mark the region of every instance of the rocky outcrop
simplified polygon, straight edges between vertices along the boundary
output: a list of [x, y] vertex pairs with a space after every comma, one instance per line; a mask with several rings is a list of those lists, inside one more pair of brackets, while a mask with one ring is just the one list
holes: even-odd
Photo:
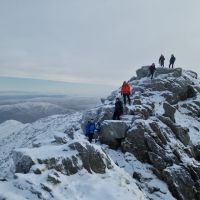
[[105, 144], [109, 145], [111, 148], [116, 149], [119, 147], [120, 147], [122, 139], [123, 139], [126, 137], [126, 133], [129, 127], [130, 123], [131, 122], [120, 121], [110, 120], [106, 120], [101, 124], [100, 135], [100, 141]]
[[181, 126], [174, 123], [168, 118], [167, 117], [159, 116], [158, 118], [165, 124], [169, 127], [179, 140], [186, 146], [189, 144], [190, 140], [189, 133], [188, 135], [189, 129], [185, 127], [181, 127]]
[[[152, 80], [146, 80], [140, 85], [146, 90], [157, 91], [162, 92], [165, 97], [167, 97], [166, 100], [170, 103], [176, 104], [178, 101], [182, 101], [196, 96], [196, 91], [192, 84], [193, 82], [188, 77], [184, 76], [179, 76], [177, 77], [172, 74], [171, 73], [171, 77], [167, 76], [168, 78], [160, 76], [159, 76]], [[179, 69], [175, 69], [173, 70], [178, 70]], [[177, 71], [173, 72], [175, 73]]]
[[131, 129], [129, 129], [123, 142], [122, 143], [122, 151], [125, 152], [129, 152], [135, 155], [140, 161], [145, 162], [149, 162], [148, 151], [148, 149], [146, 145], [146, 133], [144, 128], [144, 124], [140, 122], [136, 122]]
[[85, 168], [88, 172], [93, 173], [91, 172], [100, 173], [105, 173], [106, 169], [110, 169], [113, 167], [109, 158], [105, 153], [98, 150], [93, 147], [92, 145], [86, 144], [86, 146], [84, 146], [81, 144], [77, 142], [73, 143], [68, 146], [73, 150], [77, 150], [78, 152], [78, 157], [80, 157], [82, 162], [83, 168]]
[[111, 120], [113, 116], [114, 109], [114, 105], [107, 105], [105, 106], [99, 107], [85, 112], [83, 115], [82, 120], [81, 119], [82, 123], [81, 126], [84, 133], [85, 133], [85, 128], [88, 121], [89, 120], [92, 118], [95, 119], [96, 122], [100, 124], [104, 121], [107, 120]]
[[20, 151], [14, 151], [13, 154], [13, 159], [15, 167], [15, 172], [18, 173], [28, 173], [33, 165], [35, 164], [32, 158], [28, 155], [27, 155]]
[[[158, 76], [164, 74], [164, 75], [169, 74], [171, 74], [171, 76], [178, 77], [180, 77], [182, 74], [182, 69], [180, 68], [173, 69], [165, 68], [157, 68], [155, 72], [155, 76]], [[144, 66], [142, 67], [136, 71], [137, 77], [139, 79], [143, 78], [148, 76], [149, 72], [149, 66]]]
[[[106, 154], [100, 149], [96, 149], [88, 143], [84, 145], [78, 142], [71, 143], [64, 148], [61, 145], [60, 148], [56, 147], [52, 147], [48, 149], [48, 155], [45, 149], [44, 152], [44, 147], [40, 147], [36, 149], [28, 149], [18, 150], [14, 151], [13, 157], [15, 168], [15, 173], [28, 173], [31, 169], [34, 164], [41, 165], [45, 165], [46, 169], [54, 169], [66, 175], [71, 175], [77, 173], [80, 169], [86, 169], [90, 173], [94, 172], [97, 173], [105, 173], [106, 169], [110, 169], [113, 167], [110, 160]], [[55, 155], [54, 151], [57, 151], [58, 154]]]
[[170, 189], [174, 195], [178, 200], [181, 200], [198, 199], [197, 194], [198, 193], [194, 191], [194, 187], [195, 183], [192, 178], [189, 172], [184, 167], [180, 166], [171, 166], [173, 167], [166, 168], [163, 172], [162, 174], [163, 178], [167, 183]]
[[[179, 68], [178, 69], [158, 68], [155, 73], [155, 78], [151, 80], [147, 78], [149, 71], [147, 66], [136, 71], [137, 78], [130, 79], [130, 83], [133, 87], [142, 88], [141, 91], [135, 91], [131, 97], [133, 105], [126, 108], [126, 115], [134, 117], [122, 117], [123, 121], [131, 121], [130, 125], [126, 133], [117, 128], [124, 137], [117, 145], [124, 153], [128, 152], [132, 154], [140, 161], [150, 164], [154, 173], [161, 179], [165, 181], [176, 199], [180, 200], [199, 199], [200, 187], [200, 167], [195, 160], [200, 160], [200, 151], [199, 144], [193, 145], [190, 139], [189, 128], [177, 123], [176, 112], [182, 112], [192, 117], [198, 118], [200, 115], [200, 103], [196, 100], [198, 92], [194, 79], [197, 79], [197, 74], [190, 72], [186, 72]], [[105, 133], [109, 133], [105, 143], [104, 139], [100, 142], [108, 144], [111, 147], [114, 141], [113, 130], [114, 125], [111, 123], [104, 126], [104, 122], [102, 128], [106, 129]], [[137, 173], [132, 173], [139, 179]], [[117, 92], [112, 94], [112, 95], [117, 94]]]
[[175, 119], [174, 115], [176, 111], [176, 108], [172, 106], [168, 103], [164, 102], [163, 104], [164, 112], [164, 116], [169, 117], [175, 124]]

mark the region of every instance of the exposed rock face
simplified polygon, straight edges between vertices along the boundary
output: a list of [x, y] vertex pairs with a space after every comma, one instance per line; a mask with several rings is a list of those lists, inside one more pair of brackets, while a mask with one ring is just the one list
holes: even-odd
[[[180, 77], [182, 74], [182, 69], [180, 68], [173, 69], [165, 68], [157, 68], [155, 72], [155, 76], [161, 75], [164, 74], [170, 74], [168, 73], [172, 74], [172, 76], [176, 77]], [[136, 71], [137, 77], [139, 79], [143, 78], [148, 76], [149, 72], [149, 66], [144, 66], [142, 67]]]
[[22, 152], [18, 151], [14, 151], [13, 154], [13, 158], [15, 166], [15, 172], [18, 173], [27, 173], [31, 170], [30, 169], [34, 164], [34, 163], [31, 157], [27, 155], [24, 155]]
[[148, 149], [146, 145], [146, 135], [145, 130], [143, 124], [139, 122], [140, 123], [135, 123], [133, 127], [130, 129], [128, 131], [124, 141], [122, 143], [122, 149], [124, 152], [128, 152], [132, 153], [140, 160], [144, 162], [148, 162], [149, 160], [148, 153]]
[[172, 106], [168, 103], [164, 102], [163, 104], [164, 112], [165, 110], [164, 116], [169, 117], [175, 124], [175, 120], [174, 115], [176, 111], [176, 108]]
[[57, 132], [54, 136], [55, 142], [59, 144], [66, 144], [68, 142], [67, 135], [66, 134]]
[[114, 110], [114, 105], [109, 105], [105, 106], [98, 108], [90, 110], [84, 113], [82, 121], [82, 129], [84, 132], [85, 134], [85, 128], [88, 121], [89, 120], [92, 118], [96, 120], [96, 122], [100, 123], [101, 124], [104, 120], [108, 120], [112, 119]]
[[[186, 98], [191, 98], [196, 96], [196, 91], [193, 86], [193, 82], [188, 77], [184, 76], [182, 76], [182, 69], [177, 68], [177, 69], [158, 68], [156, 73], [158, 77], [152, 80], [147, 80], [145, 81], [140, 85], [146, 89], [154, 91], [166, 92], [162, 95], [168, 96], [169, 97], [165, 99], [170, 103], [176, 104], [178, 101], [183, 100], [181, 101], [188, 99]], [[138, 70], [137, 72], [138, 78], [146, 77], [147, 70], [148, 69], [144, 67]], [[162, 75], [162, 77], [160, 76], [158, 75]]]
[[82, 161], [83, 165], [84, 168], [87, 169], [88, 172], [93, 173], [91, 172], [100, 173], [105, 173], [106, 168], [110, 169], [113, 167], [110, 160], [107, 156], [108, 155], [101, 153], [103, 152], [98, 151], [91, 145], [87, 144], [86, 147], [82, 146], [80, 143], [76, 142], [77, 143], [70, 144], [70, 148], [74, 150], [77, 150]]
[[[198, 85], [193, 82], [197, 77], [197, 73], [185, 72], [180, 68], [176, 69], [160, 68], [157, 69], [153, 80], [147, 78], [149, 71], [148, 66], [147, 66], [137, 70], [137, 78], [130, 79], [130, 84], [134, 87], [135, 85], [143, 90], [132, 94], [131, 98], [134, 106], [129, 106], [126, 111], [128, 115], [134, 116], [131, 121], [130, 126], [126, 130], [126, 134], [119, 128], [114, 128], [115, 127], [112, 123], [108, 124], [102, 124], [104, 136], [108, 133], [106, 140], [101, 140], [102, 143], [106, 143], [112, 148], [113, 142], [116, 136], [112, 133], [116, 133], [116, 129], [121, 133], [124, 139], [116, 145], [121, 145], [122, 152], [129, 152], [135, 156], [139, 161], [151, 164], [154, 173], [161, 179], [165, 181], [176, 199], [181, 200], [196, 200], [200, 199], [200, 166], [196, 160], [200, 160], [200, 144], [193, 145], [189, 133], [189, 127], [184, 127], [184, 123], [181, 125], [176, 122], [176, 112], [182, 112], [191, 117], [196, 118], [199, 123], [200, 109], [200, 103], [196, 99], [200, 90], [197, 91]], [[140, 181], [140, 178], [137, 173], [133, 173], [136, 178]], [[128, 117], [122, 117], [123, 119], [128, 121]], [[194, 127], [196, 131], [200, 131], [200, 129]], [[165, 113], [161, 112], [162, 109]]]
[[171, 167], [164, 170], [163, 174], [164, 178], [168, 184], [171, 190], [174, 194], [178, 200], [182, 200], [197, 199], [196, 197], [197, 197], [194, 191], [193, 191], [195, 183], [194, 182], [189, 172], [185, 168], [180, 166], [175, 166], [177, 167]]
[[[84, 146], [80, 143], [77, 142], [69, 144], [69, 148], [73, 152], [68, 155], [67, 152], [67, 148], [62, 150], [62, 147], [60, 150], [60, 156], [48, 155], [44, 156], [43, 148], [32, 149], [30, 152], [27, 150], [20, 151], [15, 151], [13, 155], [14, 155], [15, 171], [17, 173], [28, 173], [31, 169], [34, 164], [45, 165], [47, 169], [55, 169], [60, 172], [66, 175], [71, 175], [76, 173], [80, 170], [84, 168], [90, 173], [94, 172], [97, 173], [105, 173], [105, 169], [110, 169], [113, 167], [110, 160], [104, 152], [96, 149], [91, 145], [87, 143]], [[49, 149], [49, 153], [53, 152], [55, 149]], [[65, 152], [66, 150], [66, 156]]]
[[200, 102], [195, 100], [194, 101], [186, 102], [185, 104], [185, 102], [179, 105], [179, 110], [184, 109], [185, 109], [185, 113], [184, 111], [185, 114], [195, 118], [199, 118], [200, 116]]
[[174, 123], [168, 118], [161, 116], [158, 117], [158, 118], [169, 127], [180, 141], [186, 146], [189, 144], [190, 140], [189, 133], [188, 135], [189, 129], [185, 127], [181, 127], [181, 126]]
[[106, 120], [102, 123], [100, 131], [100, 141], [105, 144], [108, 144], [111, 148], [116, 149], [120, 146], [120, 144], [121, 140], [125, 138], [127, 130], [128, 130], [129, 124], [129, 123], [122, 121]]

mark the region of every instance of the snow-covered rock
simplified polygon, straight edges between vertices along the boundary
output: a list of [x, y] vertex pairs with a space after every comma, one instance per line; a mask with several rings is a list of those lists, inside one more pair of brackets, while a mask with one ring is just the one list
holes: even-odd
[[127, 130], [128, 130], [130, 124], [129, 120], [128, 122], [124, 121], [106, 120], [101, 124], [100, 135], [100, 141], [105, 144], [107, 144], [112, 148], [117, 149], [120, 145], [121, 140], [125, 138]]

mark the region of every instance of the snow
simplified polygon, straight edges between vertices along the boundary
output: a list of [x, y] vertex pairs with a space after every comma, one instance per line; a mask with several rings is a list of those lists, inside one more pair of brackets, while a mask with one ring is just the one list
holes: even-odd
[[[189, 135], [192, 142], [192, 143], [196, 145], [196, 144], [200, 143], [200, 133], [199, 135], [200, 127], [200, 123], [199, 118], [197, 118], [187, 115], [188, 111], [187, 109], [182, 107], [183, 108], [180, 108], [176, 111], [175, 116], [176, 123], [184, 127], [190, 128], [189, 129]], [[190, 99], [183, 102], [181, 102], [177, 105], [180, 105], [184, 103], [189, 103], [194, 106], [197, 106], [193, 104], [192, 103], [193, 99]], [[200, 101], [200, 97], [198, 95], [196, 99], [196, 101]]]
[[[75, 150], [68, 149], [67, 145], [63, 144], [53, 144], [54, 136], [64, 137], [64, 131], [69, 130], [72, 128], [76, 129], [74, 136], [75, 138], [70, 142], [81, 142], [82, 145], [88, 143], [85, 138], [80, 129], [80, 121], [82, 117], [82, 113], [76, 113], [72, 115], [57, 115], [45, 118], [30, 124], [26, 124], [26, 126], [21, 129], [15, 128], [12, 129], [13, 133], [4, 138], [4, 143], [0, 142], [0, 158], [2, 162], [0, 164], [0, 177], [4, 177], [7, 173], [6, 179], [9, 180], [4, 182], [0, 181], [0, 197], [5, 198], [9, 200], [16, 199], [22, 200], [27, 199], [35, 200], [40, 199], [39, 197], [50, 200], [53, 199], [60, 200], [64, 200], [68, 199], [73, 200], [91, 200], [95, 199], [100, 200], [100, 199], [119, 200], [123, 199], [128, 200], [132, 199], [135, 200], [143, 200], [147, 198], [145, 196], [135, 183], [135, 181], [128, 173], [116, 166], [110, 170], [107, 169], [105, 174], [90, 174], [85, 170], [80, 170], [77, 174], [66, 176], [58, 172], [57, 173], [61, 182], [59, 185], [53, 185], [47, 181], [48, 174], [54, 174], [54, 170], [47, 170], [44, 165], [37, 165], [37, 158], [44, 159], [50, 157], [58, 158], [61, 157], [69, 157], [78, 152]], [[10, 154], [13, 150], [21, 152], [25, 155], [30, 156], [36, 164], [32, 168], [28, 174], [16, 174], [17, 179], [12, 179], [12, 170], [13, 162]], [[32, 172], [37, 168], [42, 169], [42, 175], [37, 175]], [[40, 143], [40, 147], [36, 148], [32, 148], [32, 143]], [[93, 143], [94, 148], [102, 151], [101, 146]], [[47, 193], [43, 188], [46, 187], [52, 191]], [[11, 124], [19, 125], [20, 123], [16, 122]]]
[[[136, 172], [140, 174], [142, 178], [140, 179], [142, 180], [137, 182], [137, 183], [145, 194], [150, 198], [154, 200], [175, 200], [175, 199], [171, 194], [166, 184], [155, 176], [151, 170], [152, 166], [148, 164], [142, 163], [136, 159], [134, 155], [130, 153], [126, 153], [124, 154], [120, 151], [115, 151], [105, 147], [105, 151], [109, 154], [115, 163], [121, 168], [132, 176], [134, 172]], [[153, 193], [149, 193], [149, 190], [154, 188], [159, 188], [159, 191]]]
[[27, 126], [28, 126], [28, 124], [24, 124], [15, 120], [9, 120], [5, 122], [0, 124], [0, 140], [1, 140], [5, 137], [7, 137], [13, 133], [14, 132], [18, 132]]
[[[54, 133], [60, 132], [64, 132], [64, 131], [77, 126], [80, 127], [79, 121], [81, 120], [82, 114], [80, 113], [74, 113], [76, 114], [68, 115], [56, 115], [45, 118], [37, 121], [31, 124], [27, 124], [26, 126], [21, 129], [16, 129], [15, 131], [11, 127], [11, 131], [7, 131], [9, 135], [0, 140], [0, 177], [5, 177], [5, 176], [11, 173], [10, 169], [12, 165], [12, 160], [11, 153], [14, 149], [26, 147], [32, 147], [33, 142], [34, 143], [38, 143], [41, 145], [48, 143], [54, 139]], [[3, 126], [6, 127], [8, 126]], [[10, 135], [9, 132], [11, 133]]]
[[[9, 199], [7, 200], [12, 200], [13, 197], [16, 197], [13, 199], [35, 199], [33, 200], [41, 199], [34, 195], [33, 194], [33, 189], [30, 187], [34, 187], [36, 191], [41, 191], [43, 197], [44, 196], [46, 199], [67, 200], [65, 199], [74, 200], [100, 200], [104, 199], [115, 200], [122, 200], [120, 199], [129, 200], [142, 200], [146, 199], [142, 193], [135, 184], [133, 179], [129, 176], [119, 169], [118, 171], [114, 170], [102, 175], [96, 174], [89, 174], [83, 170], [76, 174], [67, 177], [59, 173], [58, 174], [60, 178], [61, 182], [59, 185], [53, 185], [47, 182], [47, 179], [49, 172], [45, 172], [40, 176], [33, 174], [23, 175], [25, 174], [17, 174], [19, 180], [15, 180], [9, 183], [4, 183], [3, 185], [0, 181], [0, 186], [3, 190], [0, 191], [0, 195]], [[41, 190], [41, 183], [53, 190], [49, 193]], [[13, 185], [19, 186], [21, 187], [13, 187]], [[31, 184], [29, 183], [31, 179]]]
[[[145, 199], [162, 200], [173, 200], [175, 199], [170, 192], [165, 182], [159, 179], [153, 172], [153, 165], [142, 163], [131, 153], [124, 153], [120, 150], [117, 151], [109, 149], [108, 146], [98, 143], [92, 143], [93, 147], [100, 152], [105, 152], [111, 158], [112, 169], [106, 169], [106, 174], [89, 173], [85, 169], [79, 170], [76, 174], [67, 176], [53, 169], [47, 169], [45, 165], [38, 163], [38, 159], [44, 159], [53, 158], [57, 159], [59, 163], [59, 158], [68, 158], [77, 154], [77, 150], [73, 150], [68, 147], [69, 143], [79, 142], [85, 147], [88, 142], [81, 129], [81, 121], [84, 114], [80, 113], [76, 113], [69, 115], [56, 115], [42, 119], [30, 124], [23, 124], [17, 121], [10, 120], [0, 124], [0, 179], [5, 177], [7, 181], [0, 181], [0, 198], [10, 200], [16, 199], [23, 200], [27, 199], [34, 200], [44, 199], [53, 200], [100, 200], [104, 199], [115, 200], [141, 200]], [[156, 116], [164, 114], [163, 103], [165, 99], [159, 91], [151, 91], [151, 96], [141, 98], [142, 104], [147, 104], [153, 102], [155, 106], [155, 116], [151, 116], [147, 120], [139, 119], [137, 121], [141, 121], [144, 126], [149, 126], [150, 122], [155, 121], [159, 123], [159, 127], [163, 128], [163, 132], [166, 132], [167, 142], [165, 149], [166, 154], [170, 154], [173, 149], [180, 151], [180, 160], [185, 164], [191, 165], [193, 164], [198, 165], [197, 161], [190, 157], [182, 150], [186, 148], [173, 134], [167, 133], [167, 126], [159, 121]], [[188, 127], [190, 138], [193, 144], [200, 144], [200, 119], [187, 115], [188, 110], [182, 107], [176, 111], [175, 116], [176, 123], [184, 127]], [[12, 151], [19, 152], [32, 158], [35, 163], [28, 174], [15, 174], [15, 179], [13, 179], [14, 172], [12, 156]], [[138, 88], [143, 84], [147, 84], [152, 81], [146, 77], [140, 80], [131, 82]], [[193, 74], [185, 72], [185, 76], [194, 82], [195, 85], [199, 84], [199, 80], [195, 79]], [[133, 116], [129, 115], [123, 115], [122, 120], [129, 124], [133, 122]], [[168, 75], [160, 75], [158, 79], [165, 79], [174, 80], [169, 73]], [[60, 184], [54, 184], [48, 180], [49, 176], [59, 180]], [[90, 110], [90, 116], [95, 118], [97, 107]], [[111, 101], [106, 100], [104, 108], [112, 108]], [[192, 103], [193, 99], [188, 99], [187, 101], [181, 102], [176, 106], [180, 106], [184, 103]], [[66, 144], [55, 142], [56, 137], [63, 139]], [[39, 169], [43, 172], [39, 175], [34, 173], [35, 169]], [[130, 109], [143, 107], [138, 105], [136, 106], [126, 106]], [[65, 133], [70, 133], [73, 129], [74, 139]], [[179, 168], [180, 166], [174, 164], [168, 169]], [[135, 95], [141, 97], [141, 91], [136, 91]], [[112, 94], [118, 95], [119, 89]], [[133, 174], [139, 175], [133, 179]], [[200, 100], [199, 95], [196, 100]]]

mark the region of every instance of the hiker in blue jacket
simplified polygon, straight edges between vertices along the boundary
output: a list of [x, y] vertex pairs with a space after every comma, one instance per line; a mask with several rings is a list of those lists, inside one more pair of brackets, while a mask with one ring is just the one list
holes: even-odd
[[96, 126], [93, 118], [92, 120], [91, 118], [90, 122], [89, 120], [86, 126], [86, 135], [88, 138], [88, 140], [91, 144], [94, 135], [95, 129], [96, 131]]

